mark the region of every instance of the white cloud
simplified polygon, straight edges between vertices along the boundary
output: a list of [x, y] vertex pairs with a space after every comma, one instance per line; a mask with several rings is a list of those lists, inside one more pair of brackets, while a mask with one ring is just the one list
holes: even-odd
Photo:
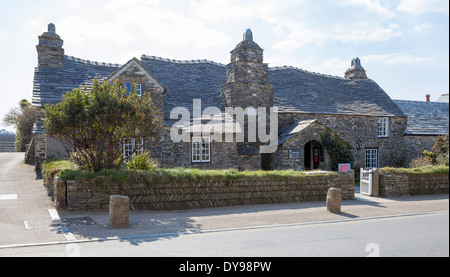
[[433, 60], [432, 58], [428, 58], [424, 57], [409, 55], [411, 54], [401, 53], [389, 53], [391, 54], [369, 55], [360, 58], [366, 62], [375, 62], [384, 64], [388, 65], [407, 64], [423, 64], [432, 62]]
[[429, 24], [424, 24], [426, 23], [419, 25], [418, 25], [414, 27], [414, 30], [417, 32], [421, 32], [433, 26]]
[[345, 60], [340, 57], [333, 57], [326, 60], [318, 62], [313, 63], [309, 62], [305, 64], [306, 68], [305, 69], [315, 72], [318, 72], [322, 74], [327, 74], [335, 76], [339, 76], [343, 77], [346, 70], [350, 67], [351, 61], [349, 60]]
[[[199, 18], [211, 20], [249, 19], [259, 18], [269, 22], [274, 22], [280, 18], [277, 13], [279, 11], [284, 7], [283, 3], [292, 3], [292, 0], [277, 0], [255, 1], [229, 0], [191, 0], [190, 5], [191, 9]], [[302, 1], [297, 0], [297, 4]]]
[[316, 30], [309, 29], [305, 26], [303, 24], [299, 23], [292, 22], [288, 27], [289, 31], [289, 35], [288, 35], [287, 39], [277, 42], [272, 45], [272, 48], [278, 51], [289, 51], [297, 49], [306, 46], [307, 44], [314, 43], [319, 45], [323, 45], [329, 38], [324, 32]]
[[397, 37], [402, 36], [402, 32], [398, 30], [400, 25], [395, 24], [391, 24], [387, 27], [379, 26], [374, 26], [374, 24], [368, 23], [361, 23], [353, 28], [336, 28], [336, 32], [334, 36], [335, 39], [344, 42], [366, 42], [385, 41]]
[[154, 6], [156, 1], [150, 2], [139, 0], [118, 1], [114, 0], [106, 4], [106, 8], [112, 12], [103, 13], [98, 17], [91, 17], [83, 15], [67, 17], [56, 24], [59, 30], [64, 30], [64, 34], [59, 33], [65, 41], [65, 45], [69, 45], [84, 48], [87, 52], [89, 47], [103, 47], [109, 43], [112, 47], [119, 48], [123, 52], [135, 52], [144, 47], [151, 48], [153, 52], [157, 47], [161, 49], [169, 47], [180, 48], [186, 47], [198, 49], [212, 48], [229, 42], [230, 38], [227, 35], [205, 25], [199, 20], [187, 17], [182, 14], [172, 11], [164, 10]]
[[449, 14], [449, 0], [401, 0], [401, 1], [397, 8], [400, 11], [408, 13], [416, 14], [421, 14], [429, 12], [439, 12]]
[[80, 0], [65, 0], [66, 6], [69, 8], [76, 8], [80, 7]]
[[124, 9], [127, 9], [131, 7], [141, 6], [152, 7], [156, 7], [160, 4], [158, 0], [125, 0], [127, 1], [119, 0], [113, 0], [105, 4], [105, 9], [108, 10], [112, 11], [116, 11]]
[[347, 0], [341, 3], [342, 5], [363, 6], [372, 11], [386, 18], [391, 18], [396, 16], [395, 12], [392, 11], [382, 6], [382, 5], [379, 0]]

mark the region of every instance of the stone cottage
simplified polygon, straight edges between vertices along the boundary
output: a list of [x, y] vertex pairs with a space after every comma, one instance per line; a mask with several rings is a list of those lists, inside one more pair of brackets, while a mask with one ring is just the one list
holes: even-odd
[[[408, 131], [417, 123], [408, 120], [408, 113], [372, 80], [368, 78], [359, 58], [353, 59], [350, 67], [342, 77], [319, 74], [288, 66], [271, 68], [263, 59], [263, 49], [254, 41], [252, 32], [247, 29], [242, 40], [231, 52], [230, 64], [226, 65], [206, 60], [181, 61], [143, 55], [139, 59], [133, 58], [123, 65], [94, 62], [65, 55], [62, 39], [56, 33], [54, 24], [49, 24], [48, 31], [39, 36], [38, 53], [38, 65], [35, 69], [32, 104], [41, 107], [59, 102], [64, 93], [81, 86], [91, 86], [94, 78], [111, 81], [119, 79], [128, 90], [134, 84], [139, 92], [150, 92], [166, 129], [158, 142], [138, 141], [131, 138], [123, 142], [124, 155], [129, 151], [147, 149], [165, 167], [227, 168], [246, 169], [293, 169], [297, 170], [328, 169], [328, 155], [321, 145], [320, 134], [328, 130], [339, 135], [351, 147], [355, 160], [352, 168], [372, 168], [392, 165], [394, 151], [405, 146], [413, 148], [411, 153], [419, 153], [430, 146], [411, 142]], [[34, 136], [29, 152], [34, 152], [37, 165], [47, 158], [67, 155], [67, 150], [61, 142], [45, 135], [41, 118], [38, 118], [33, 130]], [[265, 110], [267, 118], [266, 125], [257, 125], [257, 133], [270, 134], [272, 124], [276, 124], [276, 133], [271, 135], [270, 144], [276, 143], [272, 151], [261, 151], [269, 142], [251, 134], [252, 122], [263, 115]], [[191, 121], [198, 120], [203, 127], [212, 117], [219, 118], [221, 129], [213, 134], [197, 133]], [[171, 132], [175, 129], [189, 139], [181, 141], [174, 141]], [[240, 107], [245, 113], [244, 121], [238, 119], [228, 111], [239, 111]], [[182, 114], [173, 111], [185, 111], [190, 115], [189, 120], [179, 120]], [[441, 128], [448, 130], [448, 106], [446, 112], [447, 125]], [[270, 112], [275, 113], [275, 119], [268, 120]], [[445, 112], [439, 118], [445, 118]]]

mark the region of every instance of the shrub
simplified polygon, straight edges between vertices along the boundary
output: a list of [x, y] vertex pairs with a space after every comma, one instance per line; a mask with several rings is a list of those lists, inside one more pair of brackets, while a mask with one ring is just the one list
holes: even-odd
[[436, 159], [437, 164], [440, 165], [444, 165], [449, 166], [449, 150], [447, 150], [447, 153], [443, 153], [439, 154], [439, 155]]
[[333, 135], [330, 130], [328, 130], [321, 135], [322, 145], [326, 150], [329, 156], [329, 165], [333, 171], [338, 171], [338, 163], [349, 163], [353, 164], [353, 159], [354, 161], [353, 155], [348, 144], [341, 139], [338, 134]]
[[96, 172], [106, 169], [118, 169], [128, 157], [123, 157], [122, 144], [125, 138], [133, 138], [138, 139], [158, 135], [161, 130], [156, 109], [152, 103], [151, 93], [143, 93], [139, 96], [134, 85], [133, 90], [128, 96], [125, 88], [117, 80], [111, 84], [107, 82], [101, 83], [94, 78], [92, 89], [84, 88], [76, 89], [64, 95], [61, 102], [53, 106], [47, 105], [44, 111], [44, 124], [48, 135], [64, 140], [75, 149], [76, 155], [72, 155], [85, 170]]
[[146, 151], [142, 153], [138, 153], [134, 155], [129, 158], [128, 162], [125, 163], [125, 167], [129, 170], [148, 170], [155, 169], [159, 167], [159, 163], [155, 160], [151, 158], [149, 153]]
[[423, 156], [416, 158], [410, 162], [409, 167], [410, 168], [420, 168], [424, 167], [431, 166], [433, 165], [432, 161], [427, 157], [426, 156]]
[[422, 156], [428, 159], [432, 164], [436, 164], [437, 153], [436, 155], [436, 153], [425, 150], [424, 150], [422, 154]]
[[16, 136], [15, 147], [16, 151], [21, 152], [26, 151], [26, 145], [30, 143], [32, 136], [32, 132], [33, 124], [35, 123], [37, 114], [39, 113], [39, 109], [35, 107], [25, 99], [23, 99], [19, 102], [19, 106], [14, 108], [10, 109], [3, 119], [3, 123], [7, 126], [14, 126], [16, 129]]

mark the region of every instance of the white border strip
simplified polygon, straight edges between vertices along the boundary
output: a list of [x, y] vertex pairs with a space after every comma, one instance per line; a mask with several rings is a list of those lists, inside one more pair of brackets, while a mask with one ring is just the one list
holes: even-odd
[[[76, 241], [77, 239], [75, 237], [69, 230], [66, 226], [58, 226], [58, 228], [62, 233], [68, 241]], [[52, 219], [52, 220], [59, 221], [60, 219], [59, 215], [56, 209], [48, 209], [49, 213]]]
[[18, 199], [18, 195], [16, 194], [2, 194], [4, 195], [0, 195], [0, 200], [14, 200]]

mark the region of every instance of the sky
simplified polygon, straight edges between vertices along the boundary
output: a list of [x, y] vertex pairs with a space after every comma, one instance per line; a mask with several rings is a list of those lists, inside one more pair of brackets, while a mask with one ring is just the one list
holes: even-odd
[[66, 55], [93, 61], [122, 64], [135, 57], [139, 58], [142, 54], [180, 60], [205, 59], [225, 64], [230, 63], [230, 51], [242, 40], [243, 34], [248, 27], [252, 30], [254, 39], [264, 50], [264, 61], [271, 67], [288, 65], [314, 72], [343, 77], [353, 58], [359, 57], [368, 77], [376, 82], [393, 99], [425, 101], [425, 94], [430, 94], [432, 101], [449, 92], [449, 0], [233, 0], [0, 0], [0, 92], [0, 129], [15, 130], [1, 123], [5, 114], [22, 99], [27, 99], [31, 102], [34, 69], [37, 65], [37, 52], [38, 36], [45, 32], [49, 23], [56, 24], [56, 32], [64, 42], [63, 47]]

